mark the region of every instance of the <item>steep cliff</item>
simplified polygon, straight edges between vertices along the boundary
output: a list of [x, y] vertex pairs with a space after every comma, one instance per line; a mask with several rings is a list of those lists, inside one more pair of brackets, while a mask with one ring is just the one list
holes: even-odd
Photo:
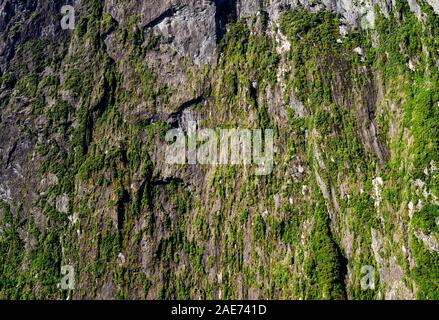
[[[439, 147], [439, 4], [437, 0], [150, 0], [26, 1], [0, 0], [0, 298], [102, 299], [107, 298], [154, 299], [193, 298], [216, 299], [439, 299]], [[166, 160], [167, 134], [172, 129], [187, 133], [189, 119], [202, 128], [274, 129], [274, 162], [269, 175], [258, 175], [254, 165], [169, 164]], [[61, 7], [70, 4], [75, 10], [74, 30], [61, 28]], [[63, 291], [61, 268], [68, 265], [74, 267], [74, 287]], [[368, 288], [364, 287], [365, 270], [372, 270]]]

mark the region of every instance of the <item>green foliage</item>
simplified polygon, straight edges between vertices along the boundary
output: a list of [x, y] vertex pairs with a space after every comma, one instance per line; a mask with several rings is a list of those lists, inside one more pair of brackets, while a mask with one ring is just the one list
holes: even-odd
[[[425, 3], [419, 2], [426, 14], [420, 22], [410, 11], [405, 2], [396, 1], [396, 14], [386, 18], [378, 13], [373, 42], [371, 31], [353, 31], [339, 42], [339, 18], [328, 12], [309, 13], [301, 9], [283, 14], [280, 29], [291, 43], [291, 51], [282, 57], [285, 80], [285, 105], [268, 100], [277, 94], [276, 82], [281, 61], [264, 11], [256, 18], [231, 23], [220, 44], [218, 65], [206, 67], [209, 80], [193, 74], [193, 91], [204, 90], [205, 107], [219, 119], [227, 118], [229, 125], [278, 129], [276, 167], [270, 177], [255, 177], [238, 168], [209, 168], [201, 173], [211, 180], [207, 189], [201, 191], [178, 180], [159, 180], [165, 169], [155, 164], [160, 153], [157, 143], [171, 127], [163, 120], [155, 122], [143, 115], [138, 119], [130, 113], [140, 104], [146, 114], [166, 115], [166, 106], [180, 99], [182, 92], [162, 85], [146, 58], [161, 46], [162, 36], [148, 33], [140, 27], [140, 16], [133, 15], [121, 26], [103, 10], [102, 1], [87, 1], [87, 15], [82, 17], [72, 35], [74, 43], [64, 61], [62, 82], [57, 76], [42, 75], [47, 66], [58, 70], [59, 59], [47, 54], [44, 41], [28, 41], [16, 50], [24, 65], [1, 75], [1, 86], [29, 102], [35, 116], [44, 116], [45, 124], [38, 150], [43, 163], [39, 169], [42, 177], [54, 173], [59, 183], [50, 187], [38, 198], [37, 207], [48, 221], [44, 229], [31, 219], [20, 220], [21, 208], [11, 208], [2, 202], [0, 208], [0, 298], [66, 298], [56, 287], [61, 263], [73, 260], [77, 262], [82, 283], [91, 283], [77, 296], [95, 296], [104, 283], [114, 282], [116, 298], [124, 299], [138, 293], [144, 298], [180, 299], [217, 297], [220, 289], [224, 299], [237, 298], [240, 293], [258, 292], [262, 298], [355, 299], [374, 299], [377, 291], [363, 292], [360, 287], [361, 265], [377, 264], [371, 245], [372, 229], [394, 239], [409, 239], [415, 264], [412, 270], [396, 244], [384, 242], [383, 259], [394, 258], [407, 271], [404, 279], [412, 289], [411, 276], [415, 281], [419, 298], [438, 299], [438, 257], [415, 234], [420, 231], [433, 238], [437, 236], [438, 206], [432, 202], [438, 190], [438, 174], [424, 171], [438, 162], [438, 74], [437, 70], [438, 18]], [[115, 42], [126, 50], [120, 62], [110, 58], [103, 40], [111, 31]], [[380, 209], [376, 209], [371, 181], [378, 175], [383, 177]], [[60, 213], [53, 202], [64, 192], [69, 198], [70, 213]], [[126, 252], [144, 252], [146, 245], [154, 270], [146, 277], [143, 258]], [[410, 220], [405, 209], [407, 202], [421, 199], [424, 205]], [[305, 106], [304, 116], [298, 116], [288, 105], [297, 97]], [[377, 160], [375, 143], [389, 150], [389, 159]], [[412, 188], [414, 178], [423, 181], [427, 195]], [[81, 220], [74, 226], [67, 218], [74, 212]], [[364, 48], [364, 58], [351, 52], [356, 46]], [[121, 251], [127, 255], [125, 264], [118, 258]], [[221, 280], [208, 277], [219, 272], [223, 275]], [[190, 62], [184, 61], [179, 67], [191, 69]], [[378, 130], [377, 141], [373, 137], [373, 126]], [[56, 102], [48, 107], [48, 95]], [[349, 253], [345, 241], [351, 237]], [[119, 70], [130, 70], [129, 74], [119, 74]], [[351, 278], [345, 278], [348, 264]], [[383, 99], [377, 103], [378, 90]], [[263, 206], [268, 214], [259, 214]], [[83, 238], [78, 244], [77, 231]], [[191, 168], [182, 175], [194, 173]], [[410, 71], [409, 62], [416, 68]]]
[[248, 81], [249, 80], [258, 82], [265, 81], [272, 84], [276, 78], [276, 72], [279, 59], [275, 51], [275, 45], [272, 40], [265, 35], [252, 35], [246, 24], [242, 22], [239, 22], [231, 25], [230, 31], [223, 38], [219, 49], [223, 57], [220, 62], [223, 68], [237, 74], [240, 81]]
[[413, 272], [418, 288], [417, 299], [424, 299], [435, 300], [439, 299], [439, 284], [437, 280], [439, 277], [439, 257], [437, 253], [428, 250], [422, 241], [416, 238], [412, 238], [411, 245], [415, 259], [415, 267]]
[[346, 266], [342, 266], [343, 259], [337, 246], [333, 239], [329, 225], [329, 220], [326, 213], [321, 204], [315, 209], [316, 220], [313, 233], [312, 242], [312, 248], [314, 255], [315, 270], [311, 270], [315, 273], [315, 280], [318, 286], [319, 297], [326, 299], [344, 299], [346, 294], [344, 291], [344, 279], [343, 268]]
[[266, 234], [266, 224], [262, 216], [258, 214], [254, 217], [253, 228], [253, 240], [256, 241], [261, 241], [265, 240]]

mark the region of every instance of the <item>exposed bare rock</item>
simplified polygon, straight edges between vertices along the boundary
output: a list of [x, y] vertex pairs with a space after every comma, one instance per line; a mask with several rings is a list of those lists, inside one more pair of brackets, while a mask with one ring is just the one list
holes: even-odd
[[430, 252], [434, 252], [439, 253], [439, 244], [438, 242], [433, 235], [426, 235], [421, 231], [415, 231], [414, 233], [416, 237], [420, 240], [427, 246], [430, 251]]

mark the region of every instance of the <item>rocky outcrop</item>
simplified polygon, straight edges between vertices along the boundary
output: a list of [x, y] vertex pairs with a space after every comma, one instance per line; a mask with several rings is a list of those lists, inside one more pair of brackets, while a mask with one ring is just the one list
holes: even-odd
[[[23, 292], [32, 298], [205, 298], [388, 299], [436, 298], [429, 285], [438, 279], [422, 278], [438, 252], [432, 216], [437, 212], [434, 169], [425, 171], [421, 164], [434, 156], [435, 86], [435, 44], [427, 36], [437, 34], [419, 0], [406, 0], [398, 8], [395, 0], [251, 0], [109, 0], [71, 1], [77, 18], [74, 30], [62, 30], [60, 25], [62, 1], [0, 1], [0, 282], [9, 284], [0, 288], [0, 298], [22, 298]], [[189, 120], [206, 130], [272, 128], [276, 136], [272, 173], [265, 177], [256, 176], [252, 166], [170, 165], [164, 161], [167, 148], [166, 133], [178, 129], [187, 136]], [[60, 265], [73, 265], [77, 273], [77, 288], [70, 293], [58, 289]], [[377, 290], [369, 293], [361, 289], [361, 270], [364, 265], [377, 267]], [[406, 180], [424, 174], [426, 192], [416, 192]], [[379, 21], [382, 29], [358, 33], [359, 28], [374, 29]], [[436, 0], [426, 1], [438, 13]], [[388, 46], [388, 39], [402, 42]], [[285, 13], [299, 12], [303, 18]]]

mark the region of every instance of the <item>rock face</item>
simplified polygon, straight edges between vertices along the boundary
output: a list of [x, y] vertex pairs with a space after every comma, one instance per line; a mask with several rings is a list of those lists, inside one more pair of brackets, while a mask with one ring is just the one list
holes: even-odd
[[126, 18], [135, 14], [139, 14], [138, 26], [146, 29], [153, 34], [158, 34], [163, 37], [163, 41], [169, 45], [169, 49], [174, 50], [183, 56], [191, 60], [198, 66], [214, 63], [216, 58], [215, 52], [217, 40], [221, 33], [218, 24], [217, 12], [221, 10], [214, 2], [208, 1], [155, 1], [149, 2], [139, 1], [128, 4], [114, 1], [106, 1], [105, 8], [117, 21], [119, 25], [123, 25], [127, 23]]
[[[107, 298], [162, 299], [254, 299], [438, 299], [439, 202], [437, 192], [439, 80], [437, 0], [251, 0], [156, 0], [22, 1], [0, 0], [0, 298], [103, 299]], [[170, 163], [166, 161], [172, 136], [190, 140], [191, 124], [214, 136], [237, 129], [272, 129], [274, 133], [272, 168], [268, 175], [258, 175], [255, 161], [239, 165], [226, 161], [220, 165]], [[61, 266], [73, 266], [75, 273], [75, 289], [60, 290]], [[76, 21], [73, 30], [61, 29], [62, 5], [72, 5]], [[363, 289], [364, 265], [374, 270], [374, 289]], [[207, 141], [200, 136], [195, 148]], [[188, 152], [182, 162], [190, 162]]]
[[439, 14], [439, 3], [437, 1], [433, 0], [427, 0], [427, 2], [434, 10], [436, 14]]

